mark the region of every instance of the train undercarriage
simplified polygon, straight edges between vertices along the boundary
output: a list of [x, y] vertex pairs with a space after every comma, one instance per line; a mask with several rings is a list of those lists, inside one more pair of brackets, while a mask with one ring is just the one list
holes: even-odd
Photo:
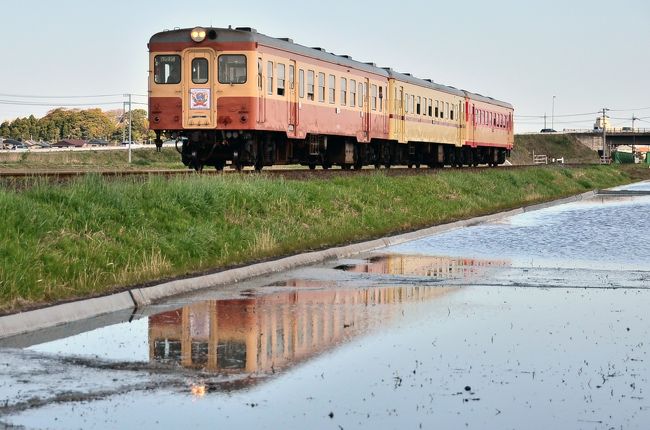
[[[365, 166], [383, 167], [387, 168], [398, 165], [418, 168], [425, 165], [431, 168], [473, 166], [483, 165], [496, 166], [504, 163], [509, 151], [503, 148], [493, 147], [459, 147], [447, 144], [427, 143], [411, 143], [403, 144], [388, 140], [374, 140], [369, 143], [359, 143], [354, 139], [344, 137], [327, 135], [308, 135], [306, 139], [288, 139], [286, 134], [280, 133], [245, 131], [193, 131], [175, 134], [176, 148], [180, 154], [183, 163], [190, 168], [200, 171], [208, 165], [222, 171], [228, 164], [238, 171], [249, 165], [260, 171], [263, 167], [279, 164], [301, 164], [313, 169], [319, 166], [325, 170], [337, 165], [344, 169], [360, 169]], [[158, 132], [157, 142], [161, 142], [161, 136]]]

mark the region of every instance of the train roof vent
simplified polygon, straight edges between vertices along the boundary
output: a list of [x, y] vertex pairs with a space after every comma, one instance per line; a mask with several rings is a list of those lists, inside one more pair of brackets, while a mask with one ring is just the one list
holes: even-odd
[[376, 63], [372, 62], [366, 62], [365, 64], [375, 67], [376, 67]]
[[427, 79], [429, 78], [425, 79], [424, 80], [430, 83], [433, 83], [433, 80], [431, 79]]
[[257, 30], [253, 28], [249, 27], [236, 27], [235, 30], [244, 31], [246, 32], [257, 33]]
[[339, 55], [340, 57], [348, 59], [352, 59], [353, 58], [349, 55]]
[[448, 88], [454, 89], [454, 90], [458, 88], [452, 86], [448, 86]]
[[412, 76], [411, 73], [402, 73], [407, 76]]
[[278, 38], [278, 40], [287, 41], [285, 42], [293, 43], [293, 39], [286, 37], [280, 37], [282, 38]]
[[391, 71], [393, 70], [389, 67], [382, 67], [382, 69], [383, 69], [390, 72]]
[[323, 48], [319, 47], [313, 47], [311, 48], [322, 52], [326, 52], [327, 51]]

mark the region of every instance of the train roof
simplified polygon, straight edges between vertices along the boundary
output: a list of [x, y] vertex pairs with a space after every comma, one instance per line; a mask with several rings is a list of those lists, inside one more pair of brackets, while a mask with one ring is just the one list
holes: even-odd
[[[331, 53], [320, 47], [309, 47], [295, 43], [289, 38], [274, 38], [258, 32], [254, 29], [249, 27], [225, 28], [203, 27], [207, 32], [214, 31], [216, 41], [225, 43], [240, 42], [246, 42], [257, 43], [274, 48], [294, 53], [370, 73], [390, 79], [394, 79], [404, 82], [462, 97], [467, 97], [471, 99], [512, 109], [511, 104], [485, 96], [457, 88], [436, 83], [431, 80], [417, 78], [407, 73], [400, 73], [388, 68], [379, 67], [372, 63], [353, 60], [350, 56]], [[160, 32], [153, 35], [150, 40], [149, 44], [164, 43], [193, 43], [190, 35], [192, 28], [177, 29]]]

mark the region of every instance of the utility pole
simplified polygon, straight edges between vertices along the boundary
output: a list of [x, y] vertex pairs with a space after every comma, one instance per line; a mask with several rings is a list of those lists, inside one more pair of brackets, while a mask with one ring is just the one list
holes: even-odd
[[[632, 130], [633, 136], [632, 153], [634, 158], [635, 156], [635, 150], [636, 136], [636, 132], [634, 126], [635, 119], [636, 120], [640, 119], [636, 117], [635, 116], [633, 113], [632, 120]], [[636, 158], [634, 160], [636, 163]]]
[[553, 94], [552, 101], [552, 116], [551, 129], [554, 130], [554, 105], [556, 96], [554, 95]]
[[126, 140], [126, 122], [125, 124], [126, 118], [126, 102], [123, 102], [123, 111], [121, 121], [123, 123], [123, 127], [122, 140], [121, 142], [125, 142]]
[[606, 163], [608, 155], [607, 153], [606, 136], [606, 128], [605, 124], [606, 114], [607, 108], [603, 108], [603, 115], [601, 124], [602, 128], [603, 136], [603, 159], [602, 164]]
[[129, 113], [129, 122], [128, 143], [128, 163], [131, 164], [132, 158], [131, 150], [132, 132], [132, 94], [128, 93], [130, 94], [124, 94], [125, 97], [128, 97]]

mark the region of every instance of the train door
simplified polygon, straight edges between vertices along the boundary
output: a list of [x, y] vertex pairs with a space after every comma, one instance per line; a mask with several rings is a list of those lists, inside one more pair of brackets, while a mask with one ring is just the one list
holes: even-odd
[[363, 105], [364, 103], [362, 118], [362, 125], [363, 133], [365, 137], [366, 141], [370, 141], [370, 120], [371, 122], [370, 113], [370, 94], [369, 90], [370, 86], [369, 79], [366, 78], [363, 82]]
[[215, 71], [211, 69], [215, 66], [214, 51], [206, 49], [191, 49], [185, 51], [183, 55], [183, 76], [182, 80], [183, 102], [183, 128], [214, 128], [216, 102], [215, 101], [214, 81]]
[[257, 106], [258, 104], [257, 121], [259, 123], [264, 123], [266, 119], [266, 95], [264, 90], [263, 65], [263, 61], [261, 57], [258, 57], [257, 62], [257, 78], [258, 100]]
[[397, 105], [396, 108], [398, 128], [398, 138], [399, 142], [404, 143], [406, 142], [405, 135], [405, 125], [404, 120], [405, 122], [404, 99], [404, 90], [403, 86], [400, 86], [399, 91], [399, 100], [396, 101]]
[[475, 131], [477, 123], [476, 120], [476, 109], [474, 105], [474, 104], [471, 105], [470, 124], [471, 124], [470, 129], [469, 138], [473, 145], [476, 140], [475, 139]]
[[291, 134], [296, 135], [296, 127], [298, 123], [298, 103], [296, 87], [295, 83], [296, 77], [296, 60], [290, 60], [288, 68], [288, 95], [289, 93], [288, 102], [289, 113], [288, 118], [288, 129]]

